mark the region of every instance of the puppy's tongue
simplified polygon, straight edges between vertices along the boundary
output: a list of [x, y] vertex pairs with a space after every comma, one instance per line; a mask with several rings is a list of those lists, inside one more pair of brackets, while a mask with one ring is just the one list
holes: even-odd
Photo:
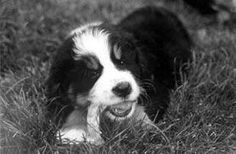
[[123, 117], [127, 116], [130, 112], [132, 108], [132, 103], [128, 102], [123, 102], [125, 103], [122, 103], [110, 106], [109, 108], [108, 106], [108, 110], [111, 111], [109, 112], [116, 116], [119, 117]]

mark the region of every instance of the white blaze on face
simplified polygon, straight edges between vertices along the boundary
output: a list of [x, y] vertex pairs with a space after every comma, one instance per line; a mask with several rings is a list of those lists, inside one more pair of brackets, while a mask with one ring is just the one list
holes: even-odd
[[131, 86], [132, 90], [126, 101], [132, 101], [137, 100], [140, 93], [139, 87], [132, 74], [129, 70], [120, 70], [116, 68], [110, 57], [111, 53], [111, 47], [108, 40], [109, 34], [101, 29], [94, 27], [96, 24], [81, 27], [83, 29], [78, 28], [71, 33], [71, 35], [75, 35], [73, 39], [75, 46], [73, 50], [77, 56], [73, 57], [78, 60], [81, 55], [92, 55], [97, 57], [99, 61], [103, 68], [102, 73], [94, 85], [89, 92], [88, 99], [90, 102], [98, 104], [111, 105], [119, 103], [124, 101], [124, 99], [117, 96], [111, 91], [118, 83], [123, 82], [128, 82]]

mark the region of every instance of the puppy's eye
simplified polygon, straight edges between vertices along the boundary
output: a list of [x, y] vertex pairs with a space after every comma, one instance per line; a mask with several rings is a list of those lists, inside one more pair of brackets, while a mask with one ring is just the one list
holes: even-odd
[[98, 70], [91, 70], [91, 74], [93, 78], [98, 77], [100, 75], [100, 71]]
[[122, 65], [126, 64], [125, 63], [125, 62], [122, 58], [120, 61], [119, 59], [119, 64]]

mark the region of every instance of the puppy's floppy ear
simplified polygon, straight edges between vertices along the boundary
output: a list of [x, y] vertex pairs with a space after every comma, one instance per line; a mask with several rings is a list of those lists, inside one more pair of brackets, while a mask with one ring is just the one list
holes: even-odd
[[61, 95], [66, 92], [67, 87], [68, 89], [69, 83], [68, 74], [72, 67], [73, 67], [74, 63], [72, 56], [72, 52], [73, 42], [71, 38], [68, 38], [62, 45], [58, 50], [55, 57], [54, 57], [52, 65], [50, 70], [49, 77], [46, 82], [47, 92], [47, 97], [50, 98], [56, 97]]

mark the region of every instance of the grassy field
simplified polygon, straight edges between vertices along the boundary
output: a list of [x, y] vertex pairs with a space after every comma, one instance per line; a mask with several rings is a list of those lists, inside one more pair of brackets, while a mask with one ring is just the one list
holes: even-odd
[[162, 1], [154, 0], [39, 0], [0, 0], [0, 54], [1, 58], [0, 79], [0, 123], [1, 129], [0, 140], [1, 144], [0, 149], [0, 154], [31, 153], [105, 153], [174, 153], [178, 154], [187, 153], [232, 153], [236, 153], [236, 28], [236, 24], [227, 27], [212, 23], [212, 19], [200, 17], [181, 3], [167, 3], [163, 6], [176, 13], [185, 24], [196, 45], [193, 51], [194, 57], [193, 66], [188, 79], [183, 79], [183, 84], [171, 93], [171, 99], [170, 106], [163, 120], [157, 124], [155, 130], [145, 131], [137, 126], [129, 125], [124, 129], [120, 129], [119, 125], [104, 132], [105, 144], [100, 146], [95, 146], [84, 143], [77, 145], [59, 145], [52, 135], [56, 127], [44, 118], [45, 109], [43, 105], [46, 100], [44, 93], [44, 82], [47, 77], [51, 60], [57, 48], [69, 31], [81, 24], [97, 20], [107, 20], [114, 23], [121, 18], [136, 8], [147, 5], [163, 5]]

